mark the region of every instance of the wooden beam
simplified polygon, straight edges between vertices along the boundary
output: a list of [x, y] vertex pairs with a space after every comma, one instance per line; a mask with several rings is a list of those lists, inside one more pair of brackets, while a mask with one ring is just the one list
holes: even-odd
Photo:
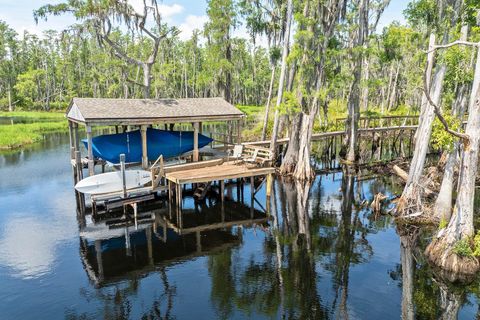
[[93, 156], [92, 139], [92, 129], [90, 126], [86, 126], [87, 137], [88, 145], [88, 164], [89, 176], [93, 176], [95, 174], [94, 169], [94, 160]]
[[74, 145], [75, 151], [80, 151], [79, 146], [79, 139], [80, 141], [78, 130], [78, 125], [77, 123], [73, 123], [73, 131]]
[[73, 123], [70, 121], [68, 121], [69, 133], [69, 142], [71, 153], [70, 152], [70, 157], [72, 160], [75, 159], [74, 139], [73, 132]]
[[224, 196], [225, 184], [224, 180], [220, 180], [220, 193], [221, 201], [223, 204], [224, 200]]
[[199, 122], [195, 122], [194, 124], [193, 122], [194, 135], [194, 139], [193, 144], [194, 142], [193, 156], [193, 160], [194, 162], [198, 162], [199, 160], [199, 153], [198, 144], [199, 126]]
[[270, 172], [268, 175], [267, 173], [267, 177], [266, 180], [267, 178], [266, 193], [267, 197], [270, 197], [271, 195], [272, 184], [273, 176]]
[[237, 120], [237, 144], [241, 144], [242, 140], [241, 133], [242, 135], [242, 120], [238, 119], [240, 120]]
[[147, 127], [146, 125], [142, 125], [141, 127], [141, 131], [142, 149], [142, 168], [145, 169], [143, 170], [148, 169], [148, 159], [147, 140]]

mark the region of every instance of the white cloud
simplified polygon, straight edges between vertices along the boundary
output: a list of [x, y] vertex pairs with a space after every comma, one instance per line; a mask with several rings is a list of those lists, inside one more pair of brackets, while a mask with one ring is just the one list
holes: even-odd
[[190, 39], [194, 30], [197, 29], [202, 30], [204, 25], [208, 20], [208, 17], [205, 15], [198, 16], [194, 15], [188, 15], [183, 23], [181, 23], [178, 27], [181, 32], [179, 35], [179, 38], [184, 41]]
[[[174, 16], [179, 14], [183, 12], [184, 8], [184, 7], [178, 4], [173, 4], [169, 5], [163, 4], [158, 5], [162, 18], [168, 21]], [[143, 14], [144, 4], [143, 5], [143, 0], [128, 0], [129, 3], [134, 9], [137, 13]]]
[[183, 12], [184, 8], [184, 7], [178, 4], [166, 5], [161, 4], [160, 6], [159, 4], [159, 10], [161, 14], [164, 19], [168, 19], [174, 16]]

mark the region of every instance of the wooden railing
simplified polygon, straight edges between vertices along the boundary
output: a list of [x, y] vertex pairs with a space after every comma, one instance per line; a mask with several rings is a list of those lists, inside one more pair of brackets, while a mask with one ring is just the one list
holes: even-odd
[[[390, 127], [399, 126], [409, 126], [418, 125], [419, 121], [419, 115], [409, 115], [407, 116], [382, 116], [360, 117], [359, 120], [359, 128], [365, 129], [372, 128]], [[337, 130], [345, 129], [347, 118], [336, 118], [335, 123]]]

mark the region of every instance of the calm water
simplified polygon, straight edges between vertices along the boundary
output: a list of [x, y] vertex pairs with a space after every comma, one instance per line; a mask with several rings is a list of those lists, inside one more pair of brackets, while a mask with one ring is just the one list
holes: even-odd
[[[168, 207], [162, 202], [143, 211], [143, 222], [137, 226], [107, 226], [103, 220], [93, 224], [91, 218], [77, 219], [68, 154], [68, 135], [58, 134], [41, 143], [19, 151], [0, 154], [0, 319], [205, 319], [280, 318], [357, 319], [440, 318], [474, 319], [478, 311], [478, 282], [465, 286], [450, 286], [428, 268], [421, 255], [426, 242], [426, 235], [418, 235], [415, 243], [410, 236], [399, 236], [391, 219], [385, 216], [375, 217], [365, 204], [378, 192], [392, 194], [395, 190], [390, 177], [377, 177], [362, 171], [357, 178], [344, 176], [341, 172], [318, 176], [311, 185], [296, 185], [277, 179], [270, 208], [271, 217], [265, 215], [265, 192], [260, 190], [252, 211], [248, 184], [240, 191], [234, 182], [227, 189], [228, 200], [223, 208], [214, 195], [204, 204], [195, 206], [191, 197], [186, 193], [182, 230], [175, 230], [164, 226], [177, 223], [168, 217]], [[209, 230], [199, 233], [193, 232], [197, 226], [210, 226]]]

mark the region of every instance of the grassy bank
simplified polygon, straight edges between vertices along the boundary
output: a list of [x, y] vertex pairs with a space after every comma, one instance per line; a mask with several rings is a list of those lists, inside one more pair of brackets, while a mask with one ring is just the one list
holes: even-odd
[[32, 119], [47, 120], [51, 119], [52, 120], [61, 120], [65, 119], [65, 113], [63, 112], [51, 112], [29, 111], [16, 111], [10, 112], [0, 111], [0, 117], [16, 117]]
[[39, 122], [29, 123], [21, 123], [10, 125], [0, 125], [0, 149], [12, 149], [20, 147], [24, 145], [36, 142], [42, 140], [45, 134], [55, 132], [65, 131], [69, 128], [65, 120], [64, 113], [54, 112], [18, 111], [16, 112], [0, 112], [0, 117], [28, 118], [34, 120], [38, 118]]
[[55, 121], [57, 122], [44, 122], [24, 124], [4, 125], [0, 125], [0, 149], [11, 149], [21, 147], [21, 146], [39, 141], [43, 139], [45, 134], [55, 132], [66, 131], [68, 128], [67, 122]]

